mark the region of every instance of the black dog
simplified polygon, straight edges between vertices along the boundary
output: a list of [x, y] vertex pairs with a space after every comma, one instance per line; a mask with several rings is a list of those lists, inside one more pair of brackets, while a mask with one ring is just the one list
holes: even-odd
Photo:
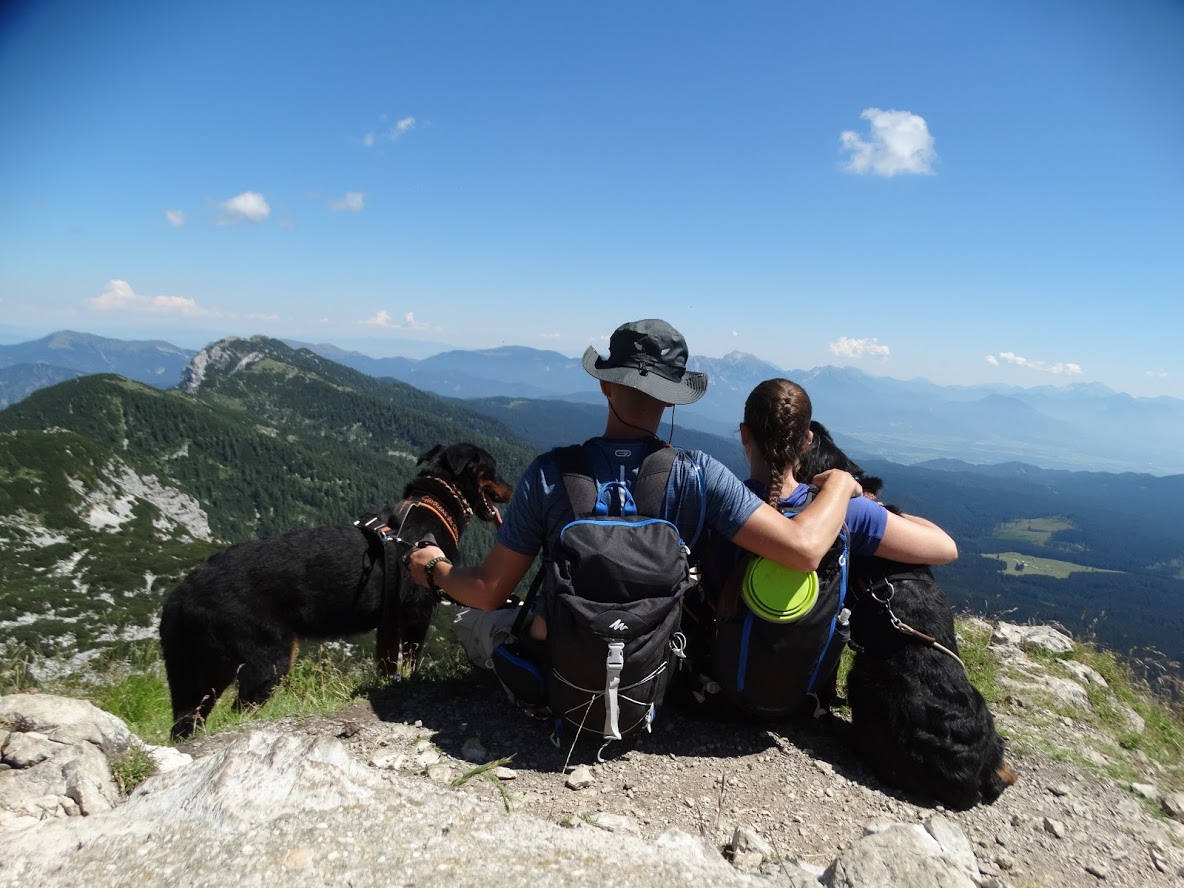
[[[406, 487], [400, 507], [373, 522], [391, 541], [360, 527], [323, 527], [292, 531], [279, 536], [233, 545], [192, 570], [165, 600], [159, 626], [172, 703], [174, 739], [188, 736], [207, 718], [220, 694], [237, 679], [237, 705], [258, 705], [266, 701], [293, 664], [299, 639], [339, 637], [377, 629], [377, 657], [380, 670], [388, 675], [403, 665], [412, 666], [429, 630], [438, 596], [413, 584], [400, 559], [415, 542], [428, 538], [456, 559], [460, 535], [473, 516], [488, 521], [501, 521], [495, 504], [508, 502], [512, 488], [499, 476], [494, 458], [486, 450], [461, 442], [447, 447], [437, 446], [419, 457], [420, 472]], [[398, 571], [389, 582], [385, 570]]]
[[[915, 794], [937, 799], [952, 809], [967, 809], [980, 802], [993, 802], [1017, 777], [1004, 760], [1004, 747], [985, 700], [969, 680], [959, 659], [952, 608], [927, 566], [903, 564], [876, 557], [854, 558], [850, 571], [848, 603], [851, 608], [851, 647], [858, 652], [846, 680], [854, 743], [860, 757], [884, 783]], [[831, 468], [845, 469], [862, 482], [868, 476], [838, 448], [824, 426], [813, 422], [814, 440], [804, 459], [803, 478]], [[864, 487], [879, 491], [882, 482], [875, 477]]]

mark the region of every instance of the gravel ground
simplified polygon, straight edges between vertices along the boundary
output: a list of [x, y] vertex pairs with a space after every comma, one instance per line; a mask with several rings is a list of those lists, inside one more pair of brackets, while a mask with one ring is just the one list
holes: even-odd
[[[845, 742], [849, 724], [841, 718], [769, 726], [688, 718], [679, 712], [664, 712], [653, 735], [608, 751], [605, 763], [596, 763], [596, 743], [559, 750], [549, 742], [547, 727], [512, 708], [491, 676], [481, 674], [451, 682], [403, 682], [330, 716], [287, 720], [283, 729], [339, 737], [359, 763], [447, 785], [486, 763], [509, 758], [503, 769], [470, 775], [456, 790], [496, 807], [530, 814], [554, 823], [580, 826], [587, 822], [652, 839], [671, 826], [702, 837], [723, 852], [738, 827], [748, 827], [773, 846], [777, 855], [822, 868], [873, 821], [919, 822], [943, 808], [883, 786], [859, 764]], [[968, 836], [983, 873], [1000, 885], [1053, 886], [1104, 883], [1121, 886], [1177, 886], [1184, 877], [1184, 826], [1159, 816], [1126, 785], [1089, 772], [1061, 756], [1030, 752], [1010, 757], [1021, 778], [993, 805], [947, 814]], [[1050, 750], [1079, 747], [1089, 729], [1067, 718], [1042, 729]], [[1013, 736], [1030, 723], [1031, 713], [1004, 703], [995, 713], [1003, 733]], [[178, 748], [197, 756], [213, 751], [231, 735], [221, 734], [192, 740]], [[1147, 782], [1155, 782], [1154, 767], [1145, 761]]]

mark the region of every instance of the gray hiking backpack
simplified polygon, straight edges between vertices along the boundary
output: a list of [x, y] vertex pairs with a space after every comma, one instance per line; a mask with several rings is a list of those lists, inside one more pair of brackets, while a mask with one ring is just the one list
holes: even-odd
[[622, 482], [596, 483], [586, 471], [586, 458], [580, 445], [554, 451], [575, 518], [564, 527], [543, 568], [552, 603], [548, 627], [547, 701], [558, 735], [571, 730], [600, 735], [607, 741], [649, 730], [686, 641], [680, 633], [682, 599], [692, 584], [687, 549], [675, 524], [660, 517], [664, 494], [678, 451], [666, 445], [645, 458], [632, 489]]

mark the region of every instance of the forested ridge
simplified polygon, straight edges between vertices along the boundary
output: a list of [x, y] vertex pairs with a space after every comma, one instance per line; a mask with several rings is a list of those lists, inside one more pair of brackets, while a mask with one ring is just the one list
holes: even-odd
[[[81, 377], [38, 392], [0, 413], [0, 539], [11, 555], [0, 566], [0, 644], [61, 655], [149, 636], [164, 592], [192, 566], [223, 545], [307, 526], [350, 523], [358, 514], [397, 503], [408, 480], [416, 473], [416, 457], [438, 443], [468, 440], [493, 452], [505, 477], [514, 481], [533, 454], [505, 427], [460, 405], [401, 384], [380, 381], [268, 339], [222, 342], [223, 366], [208, 366], [196, 392], [163, 391], [110, 374]], [[476, 521], [462, 542], [463, 557], [471, 559], [491, 546], [492, 530]], [[208, 516], [208, 539], [193, 531], [193, 514]]]

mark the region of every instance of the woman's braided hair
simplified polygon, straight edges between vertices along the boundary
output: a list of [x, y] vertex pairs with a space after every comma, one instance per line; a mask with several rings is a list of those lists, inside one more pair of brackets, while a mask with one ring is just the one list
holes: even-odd
[[770, 472], [769, 504], [776, 506], [785, 474], [797, 468], [803, 443], [809, 430], [813, 405], [804, 389], [788, 379], [774, 378], [758, 384], [745, 401], [744, 422]]

